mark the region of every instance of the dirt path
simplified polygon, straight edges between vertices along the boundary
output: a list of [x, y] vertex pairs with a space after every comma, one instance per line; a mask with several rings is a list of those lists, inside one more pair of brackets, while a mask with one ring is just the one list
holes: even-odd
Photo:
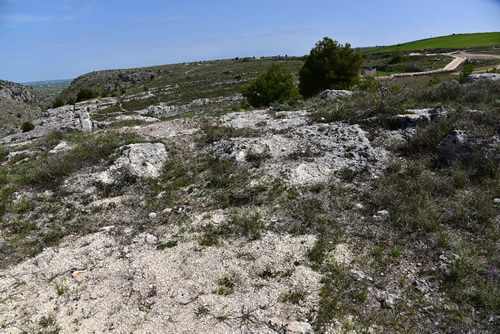
[[[468, 59], [500, 59], [500, 55], [486, 54], [480, 54], [470, 53], [462, 51], [461, 53], [460, 51], [460, 56], [463, 56], [467, 58]], [[474, 73], [481, 73], [486, 72], [486, 70], [483, 70], [479, 71], [474, 71]], [[497, 70], [500, 70], [500, 65], [499, 63], [496, 67]]]
[[[457, 51], [457, 52], [442, 54], [433, 54], [436, 55], [441, 55], [453, 57], [454, 59], [442, 69], [411, 73], [403, 73], [393, 74], [388, 76], [382, 77], [378, 77], [384, 79], [398, 77], [408, 77], [429, 75], [433, 74], [446, 73], [452, 72], [456, 70], [460, 64], [461, 64], [467, 59], [500, 59], [500, 55], [480, 54], [469, 53], [465, 51]], [[481, 71], [473, 71], [476, 73], [486, 72], [486, 69]], [[496, 68], [500, 70], [500, 65], [497, 65]]]
[[407, 77], [422, 76], [434, 74], [446, 73], [453, 72], [461, 64], [466, 60], [465, 56], [453, 54], [432, 54], [435, 55], [440, 55], [447, 56], [455, 58], [442, 69], [419, 72], [407, 73], [402, 73], [394, 74], [387, 76], [383, 77], [379, 77], [379, 79], [388, 79], [398, 77]]
[[456, 56], [455, 59], [443, 68], [442, 71], [452, 71], [456, 69], [460, 64], [466, 60], [466, 57], [460, 56]]

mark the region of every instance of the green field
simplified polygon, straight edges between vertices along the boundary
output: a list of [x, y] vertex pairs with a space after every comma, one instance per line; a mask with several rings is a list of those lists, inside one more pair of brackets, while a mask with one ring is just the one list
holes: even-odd
[[66, 88], [70, 86], [72, 79], [67, 79], [63, 80], [51, 80], [41, 81], [22, 83], [23, 85], [39, 90], [52, 94], [58, 95], [59, 94]]
[[453, 35], [425, 39], [394, 45], [374, 48], [363, 52], [365, 54], [385, 52], [390, 52], [397, 47], [402, 51], [414, 51], [418, 50], [441, 49], [472, 48], [487, 47], [500, 46], [500, 32], [490, 32], [488, 33], [455, 34]]

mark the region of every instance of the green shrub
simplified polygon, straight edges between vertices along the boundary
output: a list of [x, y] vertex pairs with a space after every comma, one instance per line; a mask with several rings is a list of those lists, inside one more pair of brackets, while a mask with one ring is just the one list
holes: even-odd
[[359, 73], [363, 60], [361, 54], [353, 51], [347, 42], [344, 47], [326, 36], [322, 41], [317, 42], [315, 47], [311, 51], [309, 56], [307, 57], [304, 65], [300, 71], [300, 79], [299, 90], [303, 97], [310, 97], [325, 89], [348, 89], [358, 82], [359, 78]]
[[22, 133], [23, 132], [27, 132], [32, 131], [35, 127], [31, 122], [28, 121], [24, 122], [21, 126]]
[[79, 102], [87, 100], [92, 99], [98, 96], [95, 92], [91, 91], [93, 90], [88, 88], [84, 88], [80, 90], [77, 95], [76, 102]]
[[361, 79], [357, 86], [359, 90], [370, 92], [374, 92], [378, 91], [378, 86], [376, 82], [375, 78], [367, 77]]
[[468, 63], [467, 62], [464, 66], [464, 67], [459, 75], [459, 82], [462, 84], [466, 83], [467, 77], [469, 75], [473, 72], [474, 68], [472, 64]]
[[406, 58], [403, 54], [400, 48], [395, 48], [392, 52], [392, 57], [388, 64], [395, 64], [400, 63], [406, 60]]
[[53, 103], [53, 106], [51, 107], [56, 108], [63, 106], [64, 106], [64, 102], [61, 98], [57, 98]]
[[426, 85], [426, 87], [430, 87], [437, 84], [441, 83], [441, 82], [440, 78], [436, 75], [433, 75], [429, 81]]
[[268, 106], [274, 101], [284, 102], [288, 100], [300, 98], [300, 96], [294, 82], [294, 77], [288, 70], [284, 69], [278, 64], [273, 64], [269, 69], [249, 85], [243, 86], [242, 91], [243, 96], [248, 100], [248, 103], [254, 107]]

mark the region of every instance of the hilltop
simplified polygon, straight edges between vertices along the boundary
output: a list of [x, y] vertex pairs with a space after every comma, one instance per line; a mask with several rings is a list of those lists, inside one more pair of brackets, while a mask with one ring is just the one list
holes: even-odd
[[398, 48], [402, 51], [416, 51], [444, 49], [449, 51], [455, 49], [472, 49], [496, 47], [500, 47], [500, 32], [488, 32], [486, 33], [454, 34], [452, 35], [436, 37], [397, 44], [397, 45], [378, 47], [363, 51], [364, 54], [390, 52], [397, 48]]
[[184, 104], [200, 98], [211, 98], [239, 94], [242, 85], [254, 79], [263, 72], [273, 63], [277, 63], [297, 74], [304, 62], [296, 57], [271, 57], [256, 59], [252, 58], [230, 59], [187, 63], [118, 70], [108, 70], [88, 73], [73, 80], [70, 86], [60, 94], [60, 98], [65, 101], [71, 98], [76, 98], [79, 91], [85, 88], [90, 89], [100, 96], [142, 95], [145, 97], [141, 107], [150, 104], [163, 102], [173, 104]]

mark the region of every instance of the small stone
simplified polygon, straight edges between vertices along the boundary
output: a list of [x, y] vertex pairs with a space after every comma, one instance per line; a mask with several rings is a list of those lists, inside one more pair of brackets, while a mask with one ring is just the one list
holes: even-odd
[[312, 327], [309, 323], [304, 322], [292, 321], [287, 325], [287, 329], [286, 333], [295, 334], [314, 334], [314, 331]]
[[364, 207], [361, 203], [358, 203], [354, 204], [354, 206], [355, 208], [360, 210], [364, 208]]
[[146, 243], [152, 244], [156, 244], [158, 240], [158, 238], [150, 234], [149, 234], [147, 235], [146, 235], [145, 239]]
[[84, 273], [84, 271], [74, 271], [72, 274], [73, 278], [76, 278]]
[[377, 215], [380, 216], [384, 217], [389, 215], [389, 212], [386, 210], [381, 210], [377, 212]]
[[115, 229], [115, 226], [113, 225], [109, 226], [106, 226], [99, 229], [101, 231], [106, 232], [110, 232], [111, 230]]
[[495, 198], [494, 201], [495, 206], [496, 205], [500, 205], [500, 198]]
[[399, 297], [393, 294], [387, 293], [384, 302], [383, 301], [384, 305], [385, 306], [389, 308], [392, 309], [394, 308], [396, 303], [399, 298]]
[[150, 212], [152, 213], [149, 213], [148, 217], [151, 219], [153, 219], [157, 218], [157, 214], [154, 212]]
[[389, 216], [389, 212], [386, 210], [381, 210], [377, 212], [373, 217], [376, 221], [383, 221]]
[[69, 150], [73, 148], [73, 147], [66, 142], [67, 141], [62, 141], [50, 151], [48, 152], [51, 153], [56, 153]]
[[349, 274], [354, 280], [359, 281], [363, 280], [365, 277], [366, 276], [363, 271], [356, 269], [351, 269], [349, 272]]

